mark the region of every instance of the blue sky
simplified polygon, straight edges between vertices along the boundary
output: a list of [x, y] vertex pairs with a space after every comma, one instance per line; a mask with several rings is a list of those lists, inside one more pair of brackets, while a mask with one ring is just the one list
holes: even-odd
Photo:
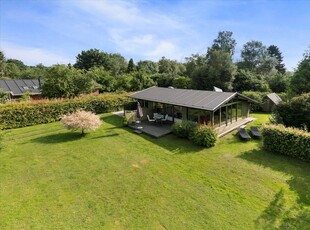
[[75, 63], [75, 56], [82, 51], [94, 48], [107, 52], [122, 54], [128, 61], [132, 57], [135, 62], [142, 60], [158, 60], [163, 56], [180, 61], [194, 53], [204, 54], [217, 36], [219, 31], [232, 31], [237, 44], [234, 60], [240, 59], [240, 51], [245, 43], [251, 40], [261, 40], [265, 46], [278, 45], [283, 55], [286, 66], [290, 71], [297, 67], [298, 61], [302, 60], [302, 54], [310, 45], [310, 1], [306, 0], [285, 1], [269, 0], [254, 0], [250, 1], [236, 0], [221, 0], [217, 1], [205, 0], [185, 0], [181, 1], [173, 0], [162, 1], [158, 0], [126, 0], [122, 1], [114, 0], [101, 1], [97, 0], [0, 0], [0, 50], [4, 51], [6, 58], [13, 58], [21, 60], [28, 65], [34, 65], [41, 63], [47, 66], [58, 63]]

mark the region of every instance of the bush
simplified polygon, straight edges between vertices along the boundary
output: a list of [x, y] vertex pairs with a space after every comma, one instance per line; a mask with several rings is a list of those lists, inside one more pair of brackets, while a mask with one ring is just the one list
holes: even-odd
[[190, 134], [196, 129], [197, 125], [195, 122], [189, 121], [180, 121], [182, 122], [177, 122], [173, 124], [172, 128], [172, 132], [177, 136], [182, 138], [186, 138], [189, 139]]
[[291, 100], [292, 101], [282, 103], [275, 107], [274, 111], [273, 112], [273, 118], [272, 122], [278, 124], [283, 124], [288, 127], [304, 128], [306, 126], [309, 130], [310, 128], [310, 93], [295, 97]]
[[86, 131], [94, 130], [100, 127], [101, 123], [100, 117], [95, 114], [94, 113], [80, 110], [77, 110], [77, 111], [67, 115], [63, 115], [61, 118], [61, 122], [64, 126], [66, 128], [70, 130], [76, 130], [81, 129], [83, 135], [85, 130]]
[[210, 147], [214, 146], [217, 139], [217, 136], [215, 132], [211, 127], [204, 125], [199, 125], [198, 127], [197, 123], [190, 121], [183, 121], [181, 122], [177, 122], [172, 126], [172, 130], [175, 135], [179, 137], [188, 139], [192, 141], [196, 144], [201, 146]]
[[263, 125], [262, 129], [263, 143], [263, 147], [267, 150], [279, 154], [291, 156], [297, 158], [304, 160], [310, 161], [310, 134], [305, 131], [294, 128], [287, 128], [282, 125]]
[[131, 100], [124, 94], [116, 94], [110, 93], [108, 94], [104, 94], [82, 97], [73, 99], [32, 102], [11, 103], [7, 103], [0, 106], [0, 129], [7, 129], [16, 128], [40, 124], [48, 123], [58, 121], [62, 115], [75, 112], [80, 109], [81, 110], [90, 111], [96, 113], [102, 113], [114, 111], [122, 109], [124, 104]]
[[193, 141], [193, 143], [198, 144], [196, 145], [204, 146], [208, 148], [214, 146], [216, 142], [217, 138], [217, 134], [215, 132], [211, 127], [204, 125], [200, 125], [191, 133], [189, 139]]

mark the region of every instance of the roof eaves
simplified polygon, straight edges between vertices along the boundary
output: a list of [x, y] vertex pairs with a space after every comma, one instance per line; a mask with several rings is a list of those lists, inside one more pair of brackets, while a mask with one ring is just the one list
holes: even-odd
[[147, 88], [140, 91], [134, 93], [130, 95], [128, 95], [128, 97], [133, 98], [135, 97], [132, 97], [136, 94], [137, 94], [150, 89], [151, 88], [157, 87], [158, 86], [154, 86]]
[[237, 95], [239, 93], [234, 92], [236, 93], [234, 93], [229, 97], [217, 106], [215, 108], [214, 107], [212, 111], [215, 111], [216, 110], [224, 104], [229, 101]]

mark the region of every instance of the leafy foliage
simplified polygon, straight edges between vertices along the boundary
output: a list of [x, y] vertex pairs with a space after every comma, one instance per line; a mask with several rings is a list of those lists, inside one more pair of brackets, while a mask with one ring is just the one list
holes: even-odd
[[204, 65], [195, 69], [192, 74], [192, 84], [193, 88], [197, 89], [206, 90], [213, 90], [213, 86], [219, 87], [225, 91], [232, 91], [232, 84], [237, 68], [232, 62], [231, 57], [229, 53], [218, 50], [211, 50], [210, 48], [208, 55], [207, 64]]
[[288, 127], [304, 128], [306, 126], [309, 130], [310, 126], [310, 93], [309, 93], [296, 97], [292, 98], [292, 100], [288, 102], [285, 102], [280, 104], [276, 107], [275, 108], [273, 112], [273, 122], [279, 124], [283, 124]]
[[287, 128], [282, 125], [264, 125], [262, 128], [263, 143], [263, 147], [267, 150], [278, 154], [287, 155], [305, 160], [310, 161], [310, 133], [298, 129], [292, 128]]
[[82, 135], [86, 131], [91, 131], [95, 130], [100, 127], [101, 123], [100, 117], [93, 113], [88, 111], [78, 110], [70, 114], [64, 115], [61, 118], [61, 122], [64, 126], [66, 128], [70, 130], [76, 130], [81, 129]]
[[177, 136], [183, 138], [189, 139], [190, 136], [193, 131], [197, 128], [197, 124], [196, 123], [191, 121], [187, 121], [183, 120], [184, 121], [174, 123], [172, 127], [172, 132]]
[[55, 65], [48, 70], [46, 79], [44, 84], [41, 89], [43, 97], [54, 98], [68, 98], [78, 96], [84, 93], [90, 93], [93, 88], [93, 83], [91, 79], [84, 75], [81, 71], [74, 68], [70, 68], [64, 65]]
[[306, 93], [310, 92], [310, 51], [306, 51], [304, 54], [304, 58], [303, 59], [299, 64], [291, 80], [291, 89], [297, 94]]
[[270, 57], [275, 57], [277, 61], [277, 65], [275, 67], [279, 73], [284, 74], [286, 72], [285, 65], [283, 63], [283, 58], [282, 53], [281, 53], [279, 48], [278, 47], [274, 45], [270, 45], [267, 49], [268, 53]]
[[10, 103], [5, 104], [0, 107], [0, 129], [9, 129], [22, 127], [53, 122], [58, 121], [62, 115], [74, 112], [80, 109], [81, 110], [91, 111], [95, 113], [102, 113], [122, 109], [124, 103], [129, 101], [127, 94], [102, 94], [98, 95], [76, 98], [75, 99], [59, 100], [43, 101], [34, 103], [32, 102]]
[[217, 138], [217, 134], [216, 133], [210, 126], [204, 125], [200, 125], [191, 133], [190, 134], [189, 139], [193, 141], [195, 144], [209, 148], [214, 146], [216, 142]]
[[243, 95], [248, 97], [258, 102], [258, 104], [251, 104], [251, 111], [253, 112], [257, 112], [262, 111], [262, 103], [264, 103], [264, 99], [268, 93], [269, 92], [261, 92], [249, 91], [246, 91], [242, 92]]
[[234, 80], [233, 85], [234, 90], [239, 92], [248, 91], [260, 91], [262, 92], [269, 91], [269, 88], [267, 83], [264, 79], [264, 77], [258, 74], [248, 70], [240, 69], [237, 73]]
[[273, 92], [279, 93], [282, 92], [286, 92], [288, 89], [289, 79], [288, 81], [288, 76], [284, 74], [279, 73], [277, 74], [272, 76], [268, 79], [268, 83], [270, 88]]
[[264, 46], [262, 42], [253, 40], [246, 43], [241, 51], [241, 55], [242, 61], [238, 63], [239, 68], [246, 69], [257, 72], [258, 73], [265, 74], [269, 74], [277, 64], [277, 60], [275, 57], [271, 57], [268, 52], [266, 46]]
[[228, 53], [232, 56], [234, 55], [236, 43], [236, 40], [232, 38], [233, 32], [229, 31], [221, 31], [218, 33], [218, 37], [212, 42], [214, 42], [211, 49], [217, 50], [221, 50]]
[[78, 54], [76, 58], [76, 62], [74, 65], [75, 68], [80, 69], [88, 70], [92, 68], [93, 67], [104, 67], [105, 70], [111, 71], [114, 76], [126, 72], [127, 68], [127, 64], [124, 57], [119, 54], [115, 54], [103, 52], [97, 49], [92, 49], [84, 51], [83, 51], [79, 54]]
[[197, 145], [203, 146], [208, 148], [214, 146], [217, 139], [217, 136], [215, 132], [210, 126], [204, 125], [197, 125], [197, 123], [191, 121], [187, 121], [183, 120], [184, 121], [174, 123], [172, 127], [172, 131], [175, 135], [179, 137], [188, 139], [192, 141]]
[[4, 103], [6, 100], [7, 98], [8, 100], [8, 93], [1, 89], [0, 90], [0, 103]]

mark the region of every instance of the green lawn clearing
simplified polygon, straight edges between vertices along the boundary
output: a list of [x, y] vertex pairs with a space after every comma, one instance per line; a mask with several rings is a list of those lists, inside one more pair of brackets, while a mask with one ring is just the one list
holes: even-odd
[[[194, 145], [187, 141], [171, 135], [158, 139], [154, 139], [145, 135], [134, 134], [130, 129], [122, 127], [122, 118], [111, 114], [103, 114], [103, 126], [98, 130], [83, 137], [64, 129], [59, 122], [55, 123], [5, 131], [3, 133], [3, 147], [0, 151], [0, 229], [177, 229], [310, 229], [310, 164], [299, 160], [262, 151], [260, 139], [242, 142], [234, 132], [220, 139], [216, 146], [210, 149], [205, 149]], [[258, 118], [255, 125], [268, 121], [268, 114], [253, 114]]]

